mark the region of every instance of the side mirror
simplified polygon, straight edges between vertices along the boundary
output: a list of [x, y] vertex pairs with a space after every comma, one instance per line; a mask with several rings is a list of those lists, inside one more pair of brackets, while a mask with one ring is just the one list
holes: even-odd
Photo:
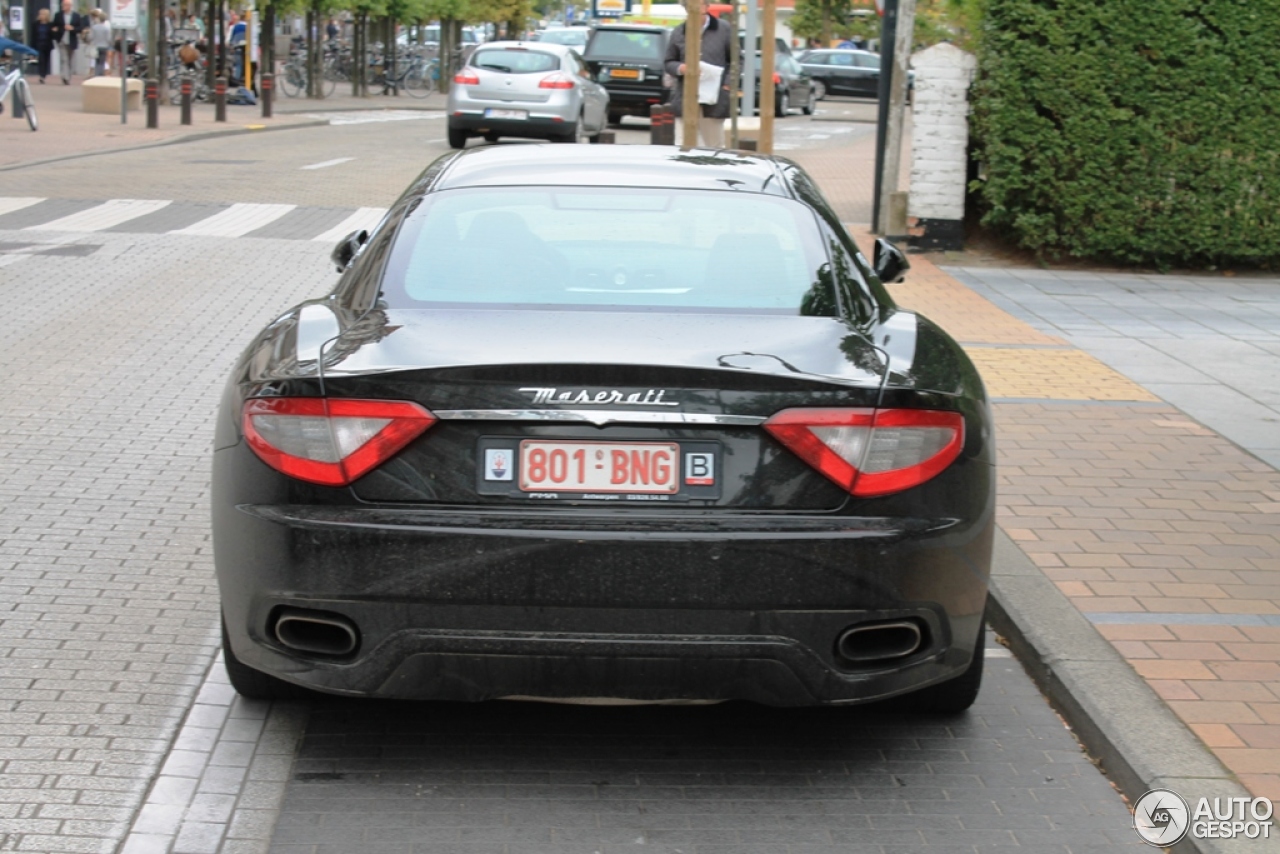
[[896, 283], [902, 281], [910, 265], [905, 255], [894, 244], [882, 238], [876, 240], [874, 245], [873, 266], [877, 275], [884, 284]]
[[338, 273], [344, 272], [350, 265], [351, 261], [370, 236], [366, 229], [352, 232], [340, 240], [330, 255]]

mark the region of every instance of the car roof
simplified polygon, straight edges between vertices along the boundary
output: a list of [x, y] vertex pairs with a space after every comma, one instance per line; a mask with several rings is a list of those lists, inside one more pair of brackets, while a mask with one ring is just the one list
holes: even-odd
[[498, 48], [529, 50], [558, 53], [562, 54], [573, 50], [572, 46], [565, 45], [553, 42], [546, 42], [533, 40], [523, 41], [510, 40], [508, 41], [494, 41], [482, 43], [477, 46], [477, 52], [485, 49]]
[[732, 190], [780, 196], [789, 196], [776, 161], [771, 156], [724, 150], [700, 149], [685, 151], [668, 146], [564, 145], [520, 145], [481, 146], [458, 153], [432, 189], [436, 190], [502, 186], [665, 187], [711, 190]]
[[607, 24], [598, 24], [592, 29], [596, 31], [611, 30], [622, 31], [655, 32], [665, 33], [669, 28], [656, 24], [621, 23], [609, 23]]

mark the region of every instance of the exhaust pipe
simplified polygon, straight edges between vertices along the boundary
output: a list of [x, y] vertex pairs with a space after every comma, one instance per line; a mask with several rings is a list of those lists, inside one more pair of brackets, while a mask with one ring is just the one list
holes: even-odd
[[836, 643], [836, 652], [844, 661], [862, 663], [903, 658], [918, 651], [924, 644], [924, 637], [920, 627], [916, 622], [907, 620], [854, 626], [843, 631], [838, 637]]
[[324, 612], [295, 609], [284, 609], [279, 613], [274, 626], [275, 637], [282, 645], [300, 652], [332, 656], [345, 656], [353, 654], [359, 646], [359, 634], [354, 624], [344, 617]]

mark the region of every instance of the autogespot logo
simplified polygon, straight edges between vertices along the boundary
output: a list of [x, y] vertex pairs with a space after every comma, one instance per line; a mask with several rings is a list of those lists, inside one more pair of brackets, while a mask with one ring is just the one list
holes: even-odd
[[1154, 789], [1144, 794], [1135, 804], [1133, 818], [1135, 829], [1145, 843], [1162, 847], [1175, 844], [1186, 835], [1189, 825], [1189, 808], [1185, 800], [1178, 794], [1166, 789]]
[[1160, 847], [1173, 846], [1189, 833], [1195, 839], [1231, 839], [1243, 836], [1249, 839], [1270, 839], [1273, 824], [1274, 804], [1266, 798], [1230, 797], [1200, 798], [1193, 813], [1185, 799], [1169, 789], [1154, 789], [1143, 795], [1134, 806], [1133, 817], [1134, 828], [1145, 843]]

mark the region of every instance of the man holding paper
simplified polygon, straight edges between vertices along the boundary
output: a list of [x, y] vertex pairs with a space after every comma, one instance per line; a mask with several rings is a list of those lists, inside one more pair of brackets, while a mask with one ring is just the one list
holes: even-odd
[[[730, 90], [727, 77], [730, 66], [732, 32], [727, 24], [706, 12], [703, 6], [700, 60], [699, 100], [701, 104], [701, 116], [697, 125], [702, 146], [721, 149], [724, 144], [724, 121], [729, 115]], [[681, 81], [685, 72], [686, 23], [675, 28], [668, 45], [665, 60], [665, 71]], [[679, 82], [672, 90], [672, 104], [678, 115], [682, 111], [683, 85]]]

